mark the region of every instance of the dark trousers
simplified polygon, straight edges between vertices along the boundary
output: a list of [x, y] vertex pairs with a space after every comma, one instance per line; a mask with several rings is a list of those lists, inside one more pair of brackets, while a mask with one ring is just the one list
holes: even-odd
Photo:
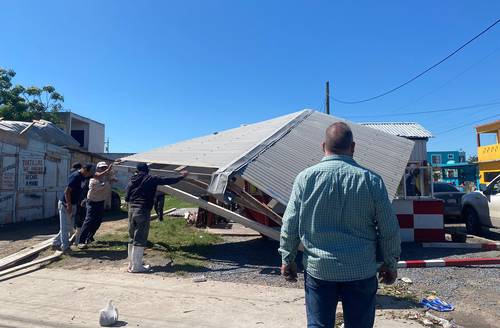
[[85, 220], [86, 214], [86, 207], [84, 206], [80, 206], [80, 204], [78, 204], [74, 206], [76, 206], [75, 225], [76, 228], [82, 228], [83, 224]]
[[83, 224], [80, 236], [78, 243], [88, 243], [92, 241], [93, 237], [99, 228], [102, 222], [104, 210], [104, 201], [95, 202], [91, 201], [87, 201], [86, 208], [86, 215], [85, 220]]
[[155, 211], [158, 216], [158, 218], [161, 222], [163, 219], [163, 211], [165, 200], [165, 194], [160, 194], [156, 196], [155, 195], [154, 207]]
[[345, 328], [371, 328], [374, 324], [376, 299], [376, 294], [378, 286], [378, 282], [376, 277], [356, 281], [346, 282], [336, 282], [319, 280], [305, 273], [305, 291], [306, 307], [308, 327], [321, 328], [325, 327], [329, 328], [334, 327], [335, 319], [335, 313], [338, 301], [342, 301], [344, 324]]
[[150, 224], [150, 218], [151, 208], [147, 209], [140, 206], [134, 206], [133, 204], [129, 204], [128, 216], [129, 222], [129, 243], [135, 246], [143, 247], [147, 247], [147, 241], [149, 232]]

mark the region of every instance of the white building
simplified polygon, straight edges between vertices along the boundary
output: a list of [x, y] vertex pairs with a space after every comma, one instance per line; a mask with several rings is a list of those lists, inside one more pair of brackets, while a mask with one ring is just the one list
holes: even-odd
[[86, 151], [93, 153], [104, 153], [105, 145], [105, 126], [104, 124], [71, 112], [61, 112], [59, 114], [62, 121], [60, 127], [67, 133], [80, 143], [80, 147]]
[[71, 156], [70, 150], [78, 147], [77, 141], [50, 122], [42, 120], [30, 122], [8, 121], [0, 119], [0, 225], [49, 218], [57, 215], [57, 199], [61, 197], [67, 182]]

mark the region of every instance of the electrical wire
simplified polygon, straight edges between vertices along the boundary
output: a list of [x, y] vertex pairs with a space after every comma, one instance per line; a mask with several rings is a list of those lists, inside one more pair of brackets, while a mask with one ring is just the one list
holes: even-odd
[[498, 117], [500, 117], [500, 114], [497, 113], [497, 114], [491, 116], [485, 117], [481, 119], [470, 122], [442, 131], [437, 133], [436, 135], [440, 135], [456, 130], [464, 127], [469, 126], [476, 123], [490, 119]]
[[473, 63], [465, 69], [460, 72], [444, 82], [444, 83], [433, 89], [407, 104], [399, 107], [395, 111], [395, 112], [405, 108], [407, 108], [414, 104], [419, 102], [423, 99], [433, 94], [442, 89], [466, 73], [471, 70], [476, 66], [484, 62], [499, 51], [500, 47], [498, 47], [491, 52], [486, 55]]
[[496, 105], [500, 105], [500, 100], [495, 102], [480, 104], [476, 104], [464, 106], [447, 108], [443, 109], [427, 110], [408, 112], [391, 113], [387, 113], [367, 115], [359, 115], [349, 116], [350, 118], [371, 117], [386, 117], [397, 116], [416, 115], [434, 113], [449, 112], [465, 110], [470, 109], [474, 109], [483, 107], [487, 107]]
[[478, 34], [451, 53], [433, 65], [429, 67], [422, 72], [403, 83], [398, 86], [379, 94], [375, 96], [364, 99], [352, 101], [345, 100], [339, 99], [335, 97], [332, 97], [333, 100], [339, 103], [346, 104], [357, 104], [366, 102], [374, 100], [380, 98], [396, 91], [416, 80], [425, 74], [441, 64], [453, 56], [475, 40], [482, 36], [484, 34], [491, 29], [500, 22], [500, 19], [497, 19], [496, 21]]

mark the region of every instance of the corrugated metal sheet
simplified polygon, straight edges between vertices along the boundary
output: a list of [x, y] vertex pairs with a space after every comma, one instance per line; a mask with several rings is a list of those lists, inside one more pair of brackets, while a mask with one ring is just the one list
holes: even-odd
[[240, 157], [278, 131], [290, 121], [302, 113], [302, 111], [273, 119], [220, 132], [210, 135], [189, 140], [175, 144], [162, 147], [123, 158], [124, 161], [155, 163], [160, 164], [169, 164], [219, 168], [224, 167]]
[[[321, 145], [324, 139], [325, 129], [331, 124], [342, 119], [309, 110], [299, 112], [258, 123], [179, 143], [123, 158], [127, 161], [218, 168], [212, 179], [209, 191], [216, 195], [223, 194], [230, 176], [240, 174], [246, 179], [283, 204], [287, 203], [293, 182], [297, 174], [304, 169], [319, 162], [323, 155]], [[356, 143], [355, 159], [362, 165], [381, 175], [387, 186], [391, 200], [396, 193], [414, 145], [412, 141], [364, 126], [348, 122], [352, 127]]]
[[410, 122], [368, 122], [359, 124], [376, 129], [390, 134], [402, 137], [411, 138], [429, 138], [433, 137], [431, 133], [418, 123]]
[[26, 132], [27, 138], [32, 138], [42, 142], [60, 146], [75, 147], [79, 147], [79, 143], [70, 135], [65, 132], [54, 124], [48, 121], [41, 120], [33, 122], [28, 122], [16, 121], [0, 120], [0, 129], [9, 132], [19, 135], [24, 130], [29, 127], [29, 128]]
[[[317, 112], [313, 112], [307, 118], [298, 124], [283, 137], [262, 153], [239, 172], [244, 178], [283, 204], [287, 203], [295, 177], [304, 169], [319, 162], [323, 156], [321, 145], [324, 139], [325, 129], [334, 122], [343, 120]], [[386, 184], [391, 200], [395, 194], [413, 149], [413, 141], [391, 135], [380, 131], [376, 131], [354, 123], [347, 122], [352, 128], [356, 144], [355, 159], [359, 164], [380, 174]]]

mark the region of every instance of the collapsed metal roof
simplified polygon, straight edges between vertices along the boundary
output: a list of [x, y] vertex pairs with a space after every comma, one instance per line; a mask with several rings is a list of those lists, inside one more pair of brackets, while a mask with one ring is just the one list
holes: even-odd
[[66, 133], [56, 125], [51, 122], [43, 120], [39, 120], [31, 122], [18, 121], [0, 120], [0, 130], [12, 133], [18, 135], [25, 135], [30, 138], [43, 142], [53, 144], [58, 146], [75, 147], [79, 147], [79, 143], [71, 136]]
[[409, 138], [431, 138], [433, 137], [432, 133], [419, 124], [414, 122], [367, 122], [359, 124], [366, 126], [391, 134], [402, 137]]
[[387, 133], [311, 110], [304, 110], [299, 112], [257, 123], [190, 140], [123, 158], [126, 161], [143, 162], [161, 164], [216, 168], [208, 188], [209, 192], [215, 195], [223, 195], [232, 176], [240, 176], [286, 206], [296, 174], [302, 170], [317, 163], [323, 156], [321, 145], [324, 139], [325, 129], [334, 122], [345, 121], [352, 128], [356, 144], [355, 159], [359, 164], [379, 174], [385, 181], [391, 200], [395, 195], [413, 148], [413, 142]]
[[205, 136], [158, 148], [148, 151], [123, 158], [124, 160], [136, 162], [143, 162], [161, 164], [186, 165], [201, 167], [221, 168], [229, 164], [234, 160], [240, 157], [251, 148], [266, 139], [301, 113], [301, 111], [269, 120], [253, 124], [244, 125], [240, 127], [215, 133]]

